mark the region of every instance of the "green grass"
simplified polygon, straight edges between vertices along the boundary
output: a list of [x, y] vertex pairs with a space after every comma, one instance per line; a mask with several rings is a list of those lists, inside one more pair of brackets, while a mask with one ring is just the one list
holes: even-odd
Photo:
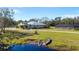
[[[67, 50], [65, 51], [70, 50], [79, 50], [79, 34], [73, 33], [69, 33], [59, 32], [51, 32], [50, 30], [57, 30], [54, 28], [50, 29], [52, 28], [48, 29], [40, 29], [43, 30], [47, 30], [49, 31], [39, 31], [37, 28], [37, 30], [39, 34], [37, 35], [33, 34], [35, 30], [35, 29], [31, 31], [27, 30], [25, 30], [21, 29], [16, 31], [15, 29], [14, 33], [15, 31], [18, 32], [24, 33], [22, 32], [26, 33], [24, 32], [28, 33], [32, 34], [31, 33], [34, 35], [30, 36], [25, 36], [21, 37], [18, 39], [14, 38], [12, 41], [11, 39], [1, 40], [6, 44], [23, 44], [27, 43], [26, 40], [30, 38], [32, 39], [36, 39], [37, 42], [39, 39], [40, 39], [44, 41], [44, 42], [48, 39], [46, 38], [50, 38], [54, 41], [49, 45], [47, 46], [50, 48], [54, 48], [58, 50]], [[4, 36], [10, 35], [8, 34], [4, 34]], [[66, 31], [71, 31], [72, 32], [72, 30], [68, 30]], [[14, 36], [16, 36], [15, 34]], [[64, 31], [64, 30], [63, 29], [63, 31]], [[2, 34], [2, 36], [3, 36], [3, 35]]]
[[38, 40], [41, 39], [44, 41], [48, 40], [47, 39], [47, 38], [51, 38], [53, 40], [52, 44], [51, 44], [47, 47], [54, 48], [55, 48], [59, 50], [79, 50], [79, 34], [70, 33], [66, 33], [54, 32], [48, 32], [38, 31], [39, 33], [39, 35], [35, 35], [27, 37], [25, 38], [33, 38]]
[[[24, 37], [28, 36], [33, 35], [30, 33], [19, 32], [13, 31], [7, 31], [2, 35], [0, 35], [0, 42], [3, 42], [5, 44], [24, 44], [25, 43], [24, 39], [25, 41]], [[26, 41], [26, 43], [27, 43], [27, 42]], [[29, 35], [29, 34], [30, 34], [30, 35]]]

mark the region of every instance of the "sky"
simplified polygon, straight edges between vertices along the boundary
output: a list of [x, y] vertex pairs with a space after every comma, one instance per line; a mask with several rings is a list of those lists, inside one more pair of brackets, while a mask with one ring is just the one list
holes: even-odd
[[8, 7], [14, 10], [15, 11], [14, 18], [16, 20], [28, 20], [34, 18], [40, 18], [41, 19], [43, 17], [49, 17], [47, 18], [52, 19], [56, 17], [64, 17], [62, 18], [67, 17], [72, 17], [79, 16], [79, 7]]

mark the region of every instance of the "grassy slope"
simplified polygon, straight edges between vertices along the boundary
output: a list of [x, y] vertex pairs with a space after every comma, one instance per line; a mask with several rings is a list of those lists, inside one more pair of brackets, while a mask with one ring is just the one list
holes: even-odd
[[[33, 39], [37, 39], [37, 40], [42, 39], [42, 40], [46, 41], [47, 38], [52, 38], [53, 40], [52, 44], [49, 45], [50, 48], [55, 48], [59, 50], [79, 50], [79, 34], [75, 34], [75, 33], [64, 33], [64, 32], [51, 32], [51, 31], [49, 31], [49, 30], [55, 30], [55, 29], [48, 29], [48, 31], [38, 31], [39, 35], [28, 36], [28, 37], [27, 36], [19, 40], [17, 40], [17, 42], [22, 42], [22, 39], [33, 38]], [[31, 33], [31, 31], [27, 31], [26, 29], [25, 31], [23, 30], [24, 32], [26, 31], [26, 32], [30, 32]], [[73, 32], [73, 30], [67, 30], [67, 31], [70, 31]], [[21, 28], [19, 31], [21, 31], [22, 32]], [[34, 31], [32, 30], [33, 33], [35, 30]], [[16, 42], [16, 39], [15, 42]], [[24, 42], [24, 40], [23, 41]], [[14, 41], [14, 40], [13, 40]]]
[[74, 49], [78, 49], [79, 47], [78, 48], [79, 44], [79, 34], [66, 33], [62, 33], [52, 32], [47, 32], [39, 31], [39, 35], [37, 35], [26, 37], [27, 38], [34, 38], [39, 40], [40, 39], [44, 40], [45, 42], [47, 38], [52, 38], [53, 40], [52, 44], [49, 45], [49, 47], [53, 48], [57, 48], [55, 47], [60, 48]]

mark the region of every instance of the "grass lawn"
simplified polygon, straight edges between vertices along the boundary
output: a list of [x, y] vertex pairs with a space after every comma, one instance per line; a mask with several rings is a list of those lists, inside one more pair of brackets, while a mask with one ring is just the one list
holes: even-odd
[[[6, 41], [6, 43], [13, 44], [17, 44], [21, 43], [19, 44], [28, 43], [24, 41], [30, 38], [31, 39], [36, 39], [37, 42], [39, 39], [40, 39], [44, 41], [46, 41], [48, 37], [49, 38], [50, 38], [54, 41], [47, 47], [52, 48], [54, 48], [58, 50], [69, 50], [67, 51], [72, 50], [79, 50], [79, 34], [75, 33], [70, 33], [62, 32], [58, 32], [50, 31], [53, 29], [45, 29], [48, 31], [44, 31], [44, 29], [39, 30], [41, 29], [39, 29], [37, 30], [39, 34], [37, 35], [35, 35], [35, 34], [31, 36], [27, 36], [21, 37], [21, 38], [17, 40], [18, 39], [8, 40], [10, 41], [5, 40], [1, 40], [5, 43]], [[20, 32], [24, 33], [22, 32], [27, 33], [34, 33], [35, 29], [33, 30], [26, 30], [18, 29], [20, 30], [15, 30], [15, 31]], [[14, 30], [13, 29], [13, 31], [14, 31]], [[67, 31], [68, 31], [68, 30], [67, 29]], [[72, 32], [72, 31], [71, 30], [71, 32]]]
[[27, 37], [25, 38], [33, 38], [38, 40], [41, 39], [45, 41], [46, 41], [47, 38], [52, 38], [53, 41], [52, 44], [51, 44], [47, 47], [54, 48], [55, 48], [59, 50], [79, 50], [79, 34], [70, 33], [66, 33], [56, 32], [50, 32], [38, 31], [39, 33], [39, 35], [35, 35]]

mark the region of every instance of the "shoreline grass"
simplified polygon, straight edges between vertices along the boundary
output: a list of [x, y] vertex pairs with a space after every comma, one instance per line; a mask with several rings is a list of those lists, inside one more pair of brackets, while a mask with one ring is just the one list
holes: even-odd
[[[11, 30], [13, 31], [25, 33], [34, 33], [35, 30], [38, 31], [39, 34], [37, 35], [29, 36], [25, 36], [17, 40], [17, 39], [10, 40], [11, 42], [11, 43], [15, 44], [15, 43], [19, 44], [17, 43], [23, 44], [24, 42], [24, 44], [28, 42], [25, 42], [26, 40], [30, 38], [31, 39], [36, 39], [37, 42], [39, 39], [40, 39], [44, 41], [44, 42], [49, 38], [50, 38], [54, 41], [47, 47], [52, 48], [54, 48], [59, 50], [62, 51], [67, 51], [71, 50], [69, 51], [75, 50], [79, 50], [79, 34], [71, 33], [67, 33], [63, 31], [64, 32], [56, 32], [52, 31], [52, 32], [48, 30], [52, 30], [50, 29], [47, 30], [49, 31], [42, 31], [46, 29], [39, 29], [27, 30], [19, 29], [17, 30]], [[10, 30], [9, 29], [9, 31], [10, 31]], [[75, 32], [76, 32], [76, 31], [75, 30]], [[4, 41], [5, 43], [5, 40]]]

